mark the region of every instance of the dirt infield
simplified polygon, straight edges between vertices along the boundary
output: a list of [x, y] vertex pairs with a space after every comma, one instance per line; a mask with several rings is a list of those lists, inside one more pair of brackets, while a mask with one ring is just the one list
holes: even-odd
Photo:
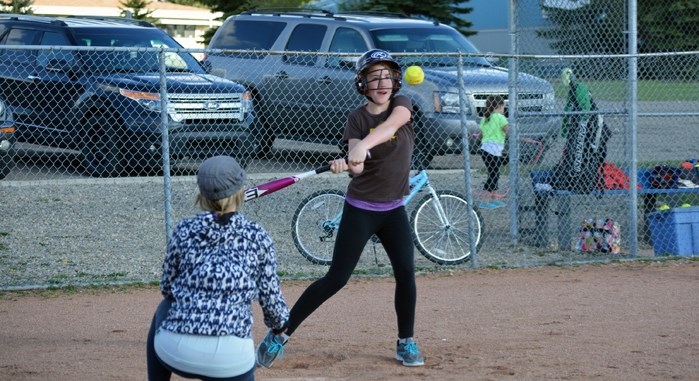
[[[256, 380], [546, 380], [699, 380], [699, 262], [685, 260], [572, 267], [548, 267], [506, 270], [471, 270], [419, 277], [416, 337], [427, 360], [422, 368], [404, 368], [393, 359], [395, 332], [392, 279], [356, 279], [306, 321], [287, 345], [287, 357], [270, 369], [257, 369]], [[152, 313], [160, 297], [156, 287], [142, 288], [83, 290], [68, 292], [29, 292], [0, 294], [0, 380], [145, 380], [145, 338]], [[289, 302], [295, 301], [307, 283], [303, 281], [285, 281], [282, 286]], [[263, 335], [260, 310], [256, 308], [255, 339]]]

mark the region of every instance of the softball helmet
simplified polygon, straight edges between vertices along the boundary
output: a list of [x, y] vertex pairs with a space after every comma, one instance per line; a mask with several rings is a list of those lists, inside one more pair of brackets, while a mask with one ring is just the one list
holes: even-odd
[[362, 95], [366, 95], [367, 87], [367, 82], [366, 77], [367, 71], [372, 65], [379, 64], [383, 64], [393, 71], [393, 87], [392, 96], [396, 94], [402, 85], [402, 71], [399, 64], [387, 51], [379, 49], [371, 49], [362, 55], [357, 62], [356, 67], [355, 86], [358, 92]]

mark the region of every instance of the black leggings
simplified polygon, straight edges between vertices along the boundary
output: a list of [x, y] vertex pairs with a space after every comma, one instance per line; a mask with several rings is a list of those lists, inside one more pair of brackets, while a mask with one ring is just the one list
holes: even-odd
[[406, 211], [404, 207], [384, 212], [362, 210], [345, 203], [341, 222], [334, 248], [331, 266], [325, 276], [317, 280], [306, 289], [292, 308], [285, 333], [290, 336], [302, 322], [327, 300], [345, 286], [356, 266], [366, 244], [374, 233], [378, 236], [390, 260], [396, 283], [394, 302], [396, 312], [399, 338], [413, 337], [416, 302], [416, 289], [414, 269], [414, 250], [411, 231]]
[[496, 156], [489, 153], [481, 149], [480, 152], [485, 166], [487, 170], [488, 176], [483, 188], [484, 191], [493, 192], [498, 189], [498, 183], [500, 172], [500, 168], [507, 163], [507, 159], [503, 156]]

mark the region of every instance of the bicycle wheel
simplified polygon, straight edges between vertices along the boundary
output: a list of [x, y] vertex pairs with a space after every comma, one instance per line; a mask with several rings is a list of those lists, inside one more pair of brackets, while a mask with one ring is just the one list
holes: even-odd
[[469, 260], [471, 256], [468, 223], [470, 217], [473, 221], [475, 229], [476, 246], [478, 250], [482, 244], [483, 231], [484, 227], [482, 218], [479, 211], [474, 208], [469, 218], [469, 208], [465, 197], [458, 193], [441, 189], [437, 195], [448, 222], [444, 225], [440, 219], [434, 204], [433, 195], [428, 195], [420, 200], [411, 215], [411, 221], [414, 243], [422, 254], [431, 261], [443, 265], [455, 265]]
[[303, 200], [297, 208], [292, 219], [292, 235], [295, 245], [301, 254], [312, 263], [326, 265], [331, 264], [336, 235], [344, 203], [344, 195], [343, 191], [327, 189], [315, 192]]

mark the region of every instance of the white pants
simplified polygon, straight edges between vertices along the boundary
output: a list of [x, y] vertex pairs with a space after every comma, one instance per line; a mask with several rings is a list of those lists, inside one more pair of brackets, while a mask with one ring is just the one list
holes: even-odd
[[243, 339], [232, 335], [220, 336], [195, 335], [174, 333], [164, 329], [158, 329], [155, 335], [154, 348], [159, 358], [172, 367], [188, 373], [217, 378], [231, 377], [248, 372], [255, 364], [255, 351], [253, 339]]

